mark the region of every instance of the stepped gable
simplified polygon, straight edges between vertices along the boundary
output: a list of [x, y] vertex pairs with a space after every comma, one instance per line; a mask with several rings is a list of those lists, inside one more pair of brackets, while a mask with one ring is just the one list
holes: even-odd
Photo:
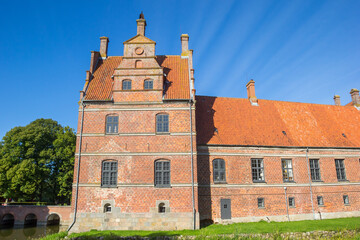
[[202, 96], [196, 96], [196, 115], [197, 143], [201, 145], [207, 144], [222, 145], [265, 146], [321, 147], [360, 147], [360, 112], [354, 107], [288, 102], [265, 100], [258, 99], [259, 106], [252, 106], [248, 99], [227, 98]]
[[[190, 97], [189, 75], [188, 64], [188, 59], [177, 56], [165, 56], [156, 56], [156, 59], [160, 66], [163, 67], [165, 76], [164, 77], [164, 99], [170, 100], [173, 99], [189, 99]], [[112, 56], [105, 59], [99, 60], [98, 65], [93, 74], [93, 78], [90, 82], [87, 91], [85, 99], [95, 101], [97, 100], [104, 101], [112, 99], [112, 94], [113, 80], [111, 76], [113, 75], [115, 70], [119, 65], [122, 60], [122, 56]]]

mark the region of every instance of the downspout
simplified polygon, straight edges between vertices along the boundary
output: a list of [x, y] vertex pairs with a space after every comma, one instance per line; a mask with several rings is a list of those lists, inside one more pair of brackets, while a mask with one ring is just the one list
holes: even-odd
[[190, 121], [190, 138], [191, 158], [191, 175], [192, 195], [192, 202], [193, 220], [193, 228], [195, 231], [196, 227], [196, 219], [195, 200], [194, 180], [194, 168], [193, 145], [193, 133], [192, 114], [192, 109], [193, 99], [191, 85], [191, 74], [189, 56], [180, 56], [183, 58], [187, 58], [188, 62], [188, 66], [189, 84], [189, 90], [190, 90], [189, 94], [190, 96], [189, 101]]
[[306, 156], [307, 166], [308, 172], [309, 182], [309, 186], [311, 201], [313, 215], [313, 219], [316, 220], [314, 208], [313, 199], [312, 184], [310, 170], [308, 155], [309, 150], [307, 146], [306, 151]]
[[80, 165], [81, 156], [82, 138], [83, 128], [84, 110], [86, 105], [84, 102], [85, 92], [83, 97], [81, 101], [82, 109], [81, 121], [80, 134], [78, 158], [77, 171], [76, 190], [75, 197], [74, 216], [72, 224], [71, 224], [67, 230], [69, 232], [75, 223], [76, 222], [77, 210], [78, 195], [79, 183]]
[[[76, 180], [77, 178], [76, 185], [75, 201], [74, 212], [74, 217], [73, 221], [67, 230], [69, 232], [74, 225], [76, 221], [77, 211], [78, 193], [79, 189], [79, 185], [80, 165], [81, 158], [82, 140], [83, 131], [84, 117], [84, 110], [86, 106], [86, 105], [84, 102], [88, 87], [92, 78], [93, 74], [93, 72], [91, 72], [89, 77], [89, 81], [87, 85], [86, 86], [85, 90], [81, 99], [82, 112], [81, 117], [81, 123], [79, 141], [78, 163], [77, 166], [77, 175]], [[98, 65], [99, 59], [98, 59], [96, 64], [95, 67]]]
[[287, 214], [288, 221], [290, 222], [289, 212], [288, 207], [287, 192], [287, 187], [284, 187], [285, 197], [286, 210]]

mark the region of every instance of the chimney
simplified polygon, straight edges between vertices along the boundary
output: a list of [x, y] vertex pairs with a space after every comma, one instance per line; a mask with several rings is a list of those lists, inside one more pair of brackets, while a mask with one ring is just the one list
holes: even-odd
[[355, 89], [351, 89], [350, 93], [351, 95], [352, 101], [355, 106], [359, 106], [360, 105], [359, 90], [354, 88]]
[[108, 45], [109, 40], [108, 37], [100, 37], [100, 57], [104, 59], [108, 58], [107, 57]]
[[90, 73], [93, 73], [97, 64], [98, 60], [100, 55], [99, 52], [95, 51], [91, 51], [91, 56], [90, 69]]
[[137, 19], [137, 35], [141, 35], [145, 36], [145, 34], [146, 20], [144, 19], [144, 15], [142, 11], [139, 17], [139, 19]]
[[334, 103], [336, 106], [340, 106], [341, 104], [340, 100], [340, 96], [338, 95], [334, 95], [334, 99], [333, 97], [334, 101]]
[[189, 35], [187, 34], [182, 34], [180, 39], [181, 39], [182, 54], [183, 53], [184, 53], [188, 51], [189, 50], [188, 46], [189, 40]]
[[255, 95], [255, 81], [252, 79], [246, 84], [247, 90], [248, 99], [250, 100], [251, 104], [251, 105], [258, 106], [258, 100]]

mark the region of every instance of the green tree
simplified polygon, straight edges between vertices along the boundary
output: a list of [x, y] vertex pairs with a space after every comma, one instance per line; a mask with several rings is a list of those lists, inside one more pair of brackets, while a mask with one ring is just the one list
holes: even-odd
[[0, 144], [0, 196], [7, 198], [11, 198], [17, 201], [44, 201], [58, 204], [70, 202], [72, 185], [74, 158], [76, 138], [74, 131], [68, 127], [63, 127], [55, 121], [50, 119], [38, 119], [23, 127], [16, 127], [7, 132]]

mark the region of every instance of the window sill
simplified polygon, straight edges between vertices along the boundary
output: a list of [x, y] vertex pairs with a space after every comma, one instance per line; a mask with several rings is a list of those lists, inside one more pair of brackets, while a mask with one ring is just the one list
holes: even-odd
[[156, 132], [156, 135], [170, 135], [170, 132]]
[[153, 186], [156, 188], [172, 188], [171, 185], [162, 185], [164, 186], [158, 185]]
[[297, 207], [293, 206], [289, 206], [289, 208], [295, 209]]
[[294, 181], [284, 181], [283, 183], [296, 184], [296, 182]]
[[227, 184], [227, 182], [225, 181], [216, 181], [218, 182], [214, 182], [214, 184]]
[[266, 181], [254, 181], [253, 179], [253, 183], [258, 184], [265, 183], [266, 185]]
[[117, 188], [117, 185], [112, 185], [110, 186], [101, 186], [101, 188]]
[[118, 135], [120, 133], [105, 133], [105, 135]]
[[322, 180], [312, 180], [312, 182], [325, 182]]
[[350, 206], [352, 204], [344, 204], [344, 206]]
[[265, 209], [265, 207], [258, 207], [258, 209]]
[[338, 182], [351, 182], [349, 180], [345, 179], [341, 179], [339, 180], [338, 178]]
[[325, 207], [325, 205], [317, 205], [320, 207]]

